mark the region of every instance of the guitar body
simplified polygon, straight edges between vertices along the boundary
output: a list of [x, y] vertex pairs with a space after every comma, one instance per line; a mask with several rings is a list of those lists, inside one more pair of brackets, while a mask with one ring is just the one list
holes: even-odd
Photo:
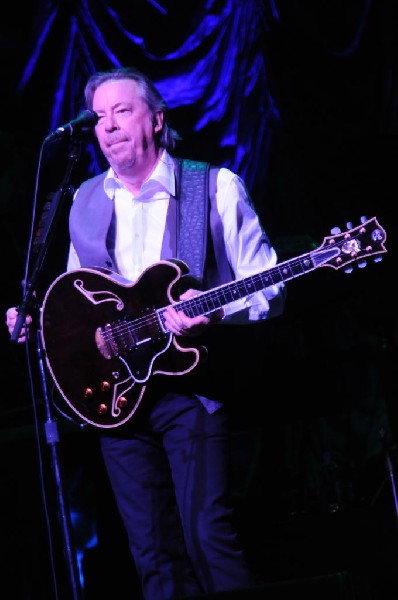
[[[109, 271], [98, 269], [81, 269], [63, 274], [55, 280], [47, 292], [43, 303], [41, 329], [42, 338], [49, 370], [63, 398], [71, 410], [87, 423], [103, 428], [116, 427], [127, 421], [135, 412], [143, 397], [148, 380], [153, 375], [181, 375], [190, 371], [196, 366], [200, 358], [200, 350], [194, 347], [188, 348], [179, 345], [171, 333], [162, 328], [156, 309], [172, 304], [172, 289], [186, 269], [184, 263], [163, 261], [146, 270], [133, 285]], [[120, 343], [114, 356], [102, 346], [107, 335], [106, 324], [113, 324], [112, 342]]]

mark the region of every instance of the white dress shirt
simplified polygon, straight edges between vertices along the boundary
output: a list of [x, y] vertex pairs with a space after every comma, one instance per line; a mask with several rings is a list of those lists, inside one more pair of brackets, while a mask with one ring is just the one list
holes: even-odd
[[[119, 273], [128, 280], [134, 282], [144, 270], [160, 260], [162, 243], [170, 197], [175, 195], [175, 185], [174, 162], [171, 156], [164, 150], [150, 177], [143, 184], [139, 194], [133, 195], [116, 176], [112, 168], [108, 170], [104, 183], [104, 189], [110, 201], [114, 201], [116, 214], [115, 257]], [[216, 204], [223, 226], [223, 235], [228, 259], [235, 275], [236, 280], [251, 276], [275, 266], [277, 257], [260, 225], [258, 217], [252, 206], [246, 187], [242, 179], [227, 168], [221, 168], [217, 174], [216, 197]], [[235, 323], [252, 321], [276, 316], [282, 312], [284, 300], [284, 286], [280, 283], [223, 307], [226, 316]], [[79, 259], [71, 243], [66, 270], [80, 269]]]

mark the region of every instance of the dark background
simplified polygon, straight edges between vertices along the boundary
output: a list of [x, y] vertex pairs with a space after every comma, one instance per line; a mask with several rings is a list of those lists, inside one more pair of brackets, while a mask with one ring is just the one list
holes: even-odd
[[[289, 282], [285, 315], [250, 329], [231, 329], [228, 355], [220, 353], [220, 379], [224, 373], [235, 420], [232, 464], [238, 525], [253, 565], [270, 596], [284, 582], [294, 593], [313, 580], [318, 597], [328, 598], [326, 590], [335, 590], [335, 597], [383, 600], [396, 597], [397, 507], [394, 494], [398, 424], [397, 401], [397, 325], [395, 293], [398, 102], [398, 8], [394, 0], [304, 0], [134, 1], [128, 2], [80, 1], [46, 2], [35, 0], [26, 7], [9, 3], [2, 8], [0, 54], [2, 79], [0, 140], [2, 309], [20, 303], [31, 230], [35, 238], [42, 209], [63, 180], [70, 149], [68, 142], [41, 149], [45, 135], [81, 111], [84, 84], [91, 71], [118, 65], [134, 65], [150, 75], [169, 104], [173, 124], [183, 137], [178, 152], [186, 157], [226, 165], [244, 177], [264, 225], [282, 261], [319, 246], [333, 227], [356, 228], [362, 216], [376, 218], [387, 233], [386, 252], [381, 263], [370, 261], [364, 270], [355, 265], [352, 273], [324, 268]], [[57, 519], [58, 501], [53, 469], [54, 447], [42, 430], [47, 417], [37, 372], [37, 355], [10, 343], [5, 326], [0, 333], [1, 384], [0, 427], [1, 459], [0, 563], [13, 600], [55, 598], [54, 577], [62, 599], [70, 597], [62, 528]], [[83, 560], [85, 596], [89, 600], [107, 595], [139, 598], [131, 559], [103, 469], [94, 433], [60, 418], [55, 456], [61, 458], [61, 477], [72, 516], [78, 520], [72, 531]], [[40, 294], [64, 267], [67, 248], [66, 216], [70, 201], [66, 194], [62, 218], [58, 221], [37, 285]], [[102, 167], [93, 140], [87, 134], [72, 173], [73, 186]]]

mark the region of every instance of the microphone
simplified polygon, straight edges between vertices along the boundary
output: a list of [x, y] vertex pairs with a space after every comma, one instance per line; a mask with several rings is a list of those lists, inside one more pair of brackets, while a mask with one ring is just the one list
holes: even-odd
[[71, 137], [78, 134], [90, 131], [94, 128], [98, 121], [98, 115], [94, 111], [88, 110], [83, 110], [76, 118], [61, 126], [47, 136], [44, 141], [49, 142], [67, 136]]

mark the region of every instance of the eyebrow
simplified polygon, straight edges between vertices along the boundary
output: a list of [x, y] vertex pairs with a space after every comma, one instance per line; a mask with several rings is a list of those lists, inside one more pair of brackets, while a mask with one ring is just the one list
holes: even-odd
[[[121, 106], [132, 106], [132, 102], [130, 101], [119, 101], [110, 107], [112, 111], [113, 110], [118, 108]], [[105, 110], [103, 109], [98, 109], [101, 110]]]

